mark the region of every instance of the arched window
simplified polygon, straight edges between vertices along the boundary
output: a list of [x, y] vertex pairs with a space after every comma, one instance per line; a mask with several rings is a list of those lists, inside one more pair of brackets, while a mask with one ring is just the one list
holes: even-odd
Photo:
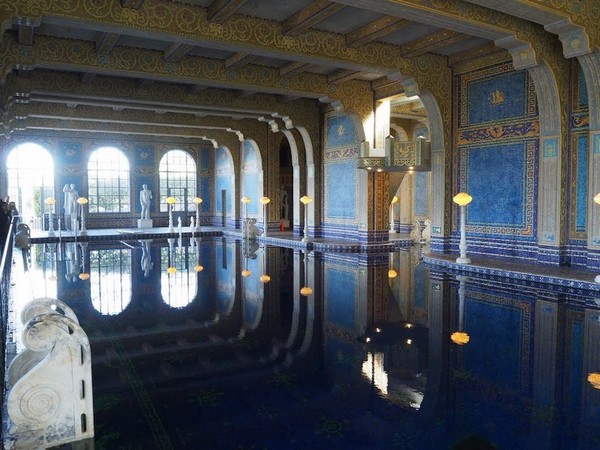
[[130, 195], [129, 164], [127, 159], [123, 152], [114, 147], [101, 147], [91, 154], [88, 164], [88, 179], [89, 213], [117, 212], [130, 212]]
[[7, 157], [7, 174], [8, 190], [6, 194], [10, 197], [10, 201], [14, 201], [17, 209], [22, 217], [22, 221], [31, 225], [35, 228], [41, 228], [41, 217], [46, 208], [44, 200], [49, 197], [54, 198], [54, 163], [51, 154], [43, 147], [34, 143], [23, 143], [11, 150]]
[[193, 200], [196, 195], [196, 165], [193, 159], [188, 153], [181, 150], [170, 150], [161, 159], [159, 165], [160, 199], [160, 211], [168, 211], [167, 207], [166, 198], [171, 196], [175, 198], [174, 210], [181, 211], [195, 210], [195, 206]]

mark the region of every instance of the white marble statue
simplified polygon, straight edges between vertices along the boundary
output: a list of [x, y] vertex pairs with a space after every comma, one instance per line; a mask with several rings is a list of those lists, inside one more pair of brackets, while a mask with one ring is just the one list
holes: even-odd
[[141, 219], [149, 219], [149, 211], [152, 198], [152, 192], [148, 188], [147, 184], [143, 184], [142, 189], [140, 192], [141, 214]]
[[77, 217], [78, 212], [78, 208], [77, 200], [79, 197], [78, 191], [75, 188], [75, 184], [66, 184], [63, 189], [64, 197], [64, 206], [65, 214], [71, 215], [72, 219], [73, 218]]

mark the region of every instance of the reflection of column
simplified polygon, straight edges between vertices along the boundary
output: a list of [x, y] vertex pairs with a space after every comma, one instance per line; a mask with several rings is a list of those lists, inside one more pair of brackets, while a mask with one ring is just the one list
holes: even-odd
[[465, 330], [464, 325], [464, 316], [465, 312], [464, 310], [465, 304], [466, 282], [469, 278], [465, 276], [457, 275], [456, 278], [459, 282], [458, 295], [459, 304], [458, 305], [458, 330], [451, 334], [451, 340], [458, 345], [464, 345], [469, 343], [470, 337]]
[[398, 197], [394, 195], [391, 202], [390, 207], [390, 226], [389, 233], [392, 234], [396, 233], [395, 227], [395, 223], [394, 212], [395, 205], [398, 201]]
[[536, 416], [531, 417], [529, 438], [530, 448], [551, 448], [554, 436], [548, 429], [548, 423], [552, 423], [556, 418], [557, 383], [558, 379], [557, 369], [558, 363], [559, 342], [564, 339], [559, 334], [559, 323], [564, 323], [560, 305], [565, 303], [563, 295], [549, 297], [552, 294], [545, 294], [546, 298], [538, 297], [535, 304], [535, 315], [533, 359], [533, 410], [545, 411], [548, 415], [543, 422]]
[[267, 205], [270, 201], [269, 197], [262, 196], [259, 201], [263, 206], [263, 236], [266, 237], [267, 235]]
[[[600, 353], [598, 350], [598, 342], [600, 342], [600, 311], [596, 309], [587, 308], [585, 312], [585, 316], [583, 340], [583, 368], [582, 372], [583, 379], [582, 398], [581, 403], [582, 407], [580, 424], [581, 428], [579, 433], [580, 441], [577, 448], [595, 448], [597, 445], [597, 427], [600, 420], [599, 414], [600, 408], [600, 388], [594, 386], [591, 382], [594, 378], [590, 379], [590, 375], [595, 374], [600, 374]], [[595, 301], [600, 304], [600, 299]]]
[[449, 281], [446, 274], [432, 270], [429, 275], [428, 292], [428, 309], [427, 313], [428, 321], [427, 382], [420, 410], [420, 416], [424, 419], [433, 417], [436, 412], [445, 410], [447, 397], [444, 393], [448, 392], [447, 382], [451, 378], [448, 374], [448, 352], [449, 348], [448, 333], [448, 323], [450, 302], [444, 300], [449, 298]]

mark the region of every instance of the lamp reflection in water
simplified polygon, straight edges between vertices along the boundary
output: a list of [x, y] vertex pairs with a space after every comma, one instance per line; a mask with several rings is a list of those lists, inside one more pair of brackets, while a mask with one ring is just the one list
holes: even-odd
[[306, 297], [310, 296], [313, 292], [312, 288], [308, 285], [308, 252], [305, 252], [304, 255], [304, 262], [303, 260], [304, 268], [303, 274], [304, 278], [304, 285], [300, 290], [300, 294]]
[[271, 279], [271, 278], [267, 273], [267, 262], [268, 250], [266, 245], [264, 245], [263, 248], [263, 254], [261, 263], [262, 267], [262, 273], [259, 279], [261, 283], [268, 283]]
[[394, 209], [395, 205], [398, 201], [398, 197], [394, 195], [391, 202], [390, 209], [390, 228], [389, 233], [392, 234], [396, 233], [395, 228]]
[[251, 198], [247, 196], [242, 196], [241, 201], [244, 205], [243, 221], [242, 228], [243, 232], [243, 236], [244, 238], [248, 238], [249, 229], [248, 224], [248, 217], [247, 210], [248, 206], [246, 205], [251, 202]]
[[175, 245], [175, 239], [173, 238], [169, 238], [167, 239], [168, 245], [168, 266], [166, 270], [169, 275], [174, 275], [177, 271], [175, 260], [176, 255], [175, 248], [174, 243]]
[[54, 231], [53, 220], [53, 208], [55, 203], [55, 199], [52, 197], [47, 197], [44, 202], [49, 208], [48, 214], [49, 216], [48, 232], [48, 236], [53, 236], [55, 235]]
[[259, 199], [259, 201], [263, 206], [263, 231], [262, 235], [267, 237], [267, 204], [270, 203], [270, 198], [264, 196]]
[[85, 222], [84, 205], [88, 204], [88, 199], [85, 197], [78, 197], [77, 202], [80, 206], [81, 223], [80, 234], [82, 236], [88, 235], [87, 234], [86, 226]]
[[[82, 271], [78, 276], [80, 280], [84, 281], [89, 279], [90, 278], [90, 274], [86, 271], [86, 267], [87, 251], [88, 243], [86, 242], [81, 242], [80, 244], [81, 250], [82, 266], [81, 264], [82, 270]], [[83, 217], [82, 215], [82, 219], [83, 221]]]
[[251, 257], [250, 252], [249, 240], [244, 238], [243, 243], [243, 249], [242, 247], [243, 255], [243, 269], [241, 273], [242, 277], [246, 278], [250, 276], [252, 272], [248, 268], [248, 259]]
[[203, 201], [203, 199], [199, 197], [195, 197], [194, 200], [193, 200], [196, 206], [196, 222], [194, 231], [199, 232], [200, 230], [200, 205]]
[[175, 197], [170, 196], [165, 200], [168, 205], [168, 211], [169, 215], [168, 224], [169, 232], [173, 232], [174, 231], [173, 226], [173, 213], [172, 215], [174, 204], [176, 201]]
[[[599, 193], [594, 196], [593, 200], [596, 204], [600, 205], [600, 193]], [[600, 283], [600, 275], [596, 275], [595, 280], [593, 280], [597, 283]]]
[[459, 205], [460, 209], [460, 241], [459, 245], [460, 255], [457, 259], [456, 262], [460, 264], [468, 264], [472, 262], [466, 255], [467, 248], [466, 237], [466, 226], [465, 222], [466, 218], [466, 206], [472, 201], [472, 197], [465, 192], [460, 192], [452, 198], [454, 202]]
[[196, 257], [194, 269], [196, 272], [200, 272], [204, 269], [202, 265], [200, 263], [200, 244], [201, 240], [198, 236], [198, 238], [195, 238], [195, 257]]
[[470, 337], [464, 330], [464, 314], [465, 292], [465, 287], [468, 277], [459, 275], [456, 277], [459, 282], [458, 296], [459, 298], [458, 325], [458, 330], [451, 335], [451, 340], [456, 344], [461, 346], [466, 344], [470, 341]]
[[310, 196], [306, 195], [300, 198], [300, 200], [304, 205], [305, 206], [304, 211], [304, 231], [303, 235], [302, 242], [307, 242], [308, 240], [308, 206], [313, 200]]

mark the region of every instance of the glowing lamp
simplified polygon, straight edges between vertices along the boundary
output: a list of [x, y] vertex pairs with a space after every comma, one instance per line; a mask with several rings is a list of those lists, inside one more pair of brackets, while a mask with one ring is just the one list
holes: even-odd
[[460, 206], [465, 206], [472, 202], [472, 196], [465, 192], [460, 192], [453, 197], [453, 201]]
[[470, 340], [470, 339], [469, 335], [465, 332], [458, 331], [453, 333], [452, 332], [451, 339], [455, 344], [459, 345], [463, 345], [467, 344]]
[[388, 272], [388, 278], [392, 279], [398, 276], [397, 272], [394, 269], [390, 269]]
[[242, 277], [247, 277], [251, 275], [251, 271], [247, 269], [243, 269], [241, 273]]
[[306, 287], [302, 287], [300, 290], [300, 294], [304, 296], [308, 296], [312, 294], [313, 292], [312, 288], [307, 286]]
[[199, 272], [203, 271], [203, 266], [198, 264], [194, 266], [194, 270], [197, 272]]
[[78, 277], [79, 277], [79, 279], [84, 281], [89, 279], [91, 274], [83, 272], [85, 273], [80, 273]]
[[264, 274], [260, 276], [259, 280], [263, 283], [268, 283], [271, 279], [270, 275]]
[[175, 274], [177, 271], [176, 267], [172, 267], [172, 266], [167, 268], [167, 273], [171, 274]]
[[590, 384], [596, 389], [600, 389], [600, 373], [594, 372], [589, 374], [587, 379]]

